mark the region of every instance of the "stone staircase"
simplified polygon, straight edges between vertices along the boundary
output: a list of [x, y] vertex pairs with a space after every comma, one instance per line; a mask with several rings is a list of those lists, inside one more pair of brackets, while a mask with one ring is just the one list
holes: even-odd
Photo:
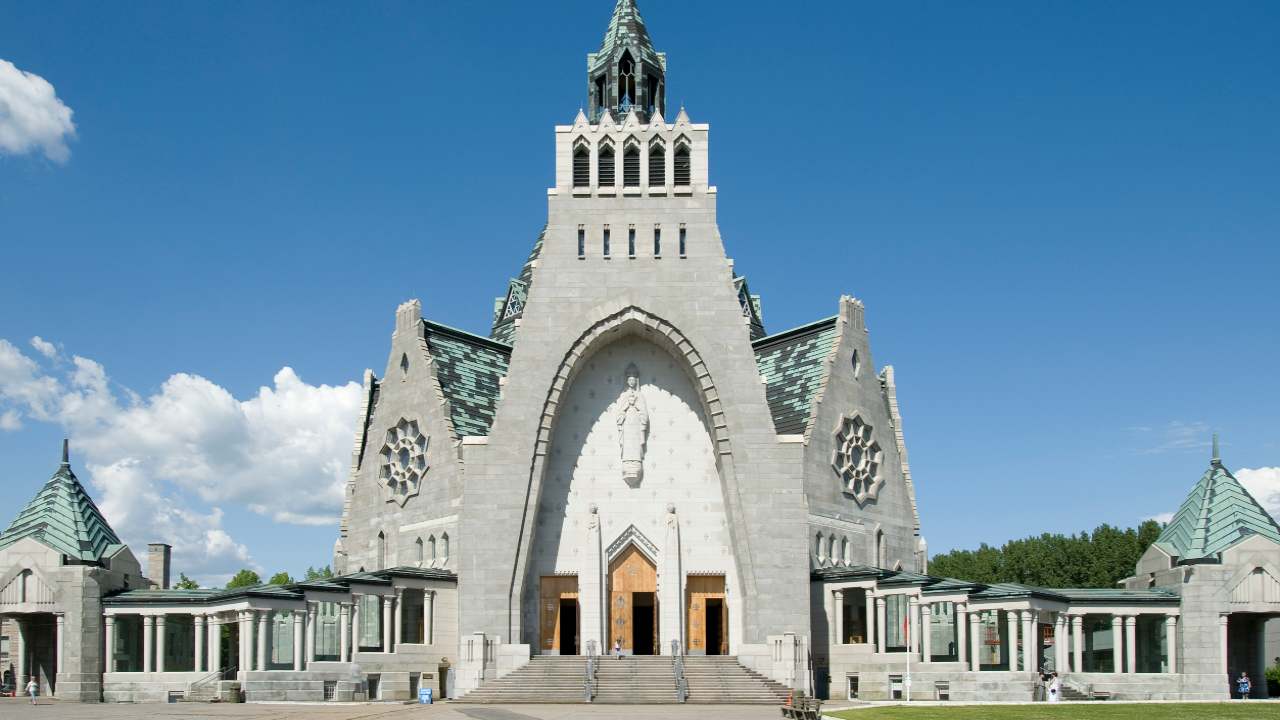
[[688, 703], [709, 704], [770, 704], [779, 705], [785, 703], [789, 693], [787, 688], [739, 664], [736, 658], [731, 656], [685, 656], [684, 661], [686, 682], [688, 687]]
[[608, 656], [600, 658], [597, 675], [597, 692], [594, 702], [600, 704], [673, 704], [677, 702], [672, 658], [668, 656], [624, 656], [620, 658]]
[[[483, 686], [461, 697], [457, 702], [465, 703], [522, 704], [545, 703], [571, 704], [584, 702], [584, 686], [587, 658], [582, 656], [562, 656], [538, 655], [531, 658], [529, 663], [501, 678], [487, 681]], [[668, 671], [668, 682], [672, 677]]]
[[1093, 699], [1090, 695], [1083, 691], [1064, 682], [1061, 687], [1061, 699], [1064, 701], [1089, 701]]

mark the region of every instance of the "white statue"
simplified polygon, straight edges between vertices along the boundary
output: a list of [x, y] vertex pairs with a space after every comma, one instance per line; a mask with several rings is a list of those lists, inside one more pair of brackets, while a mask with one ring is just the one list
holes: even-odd
[[626, 385], [619, 400], [619, 408], [616, 415], [624, 480], [633, 485], [637, 484], [642, 477], [644, 456], [649, 422], [647, 406], [639, 387], [639, 372], [635, 364], [630, 364], [625, 371]]

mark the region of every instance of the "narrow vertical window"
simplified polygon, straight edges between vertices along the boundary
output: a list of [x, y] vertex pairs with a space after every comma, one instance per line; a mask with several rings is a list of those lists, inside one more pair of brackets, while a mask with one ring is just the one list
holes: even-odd
[[579, 224], [577, 231], [577, 253], [579, 258], [585, 258], [585, 227]]
[[603, 254], [606, 258], [610, 256], [610, 229], [607, 225], [603, 227], [602, 244]]
[[649, 185], [652, 187], [658, 187], [665, 186], [665, 166], [666, 162], [665, 149], [660, 145], [655, 145], [650, 148], [649, 161]]
[[586, 147], [580, 146], [574, 150], [572, 179], [574, 187], [588, 187], [590, 183], [590, 165], [589, 151]]
[[661, 230], [660, 226], [655, 226], [653, 234], [653, 253], [655, 257], [661, 257]]
[[678, 246], [679, 254], [682, 258], [686, 256], [686, 227], [682, 224], [679, 229]]
[[436, 539], [433, 534], [429, 538], [428, 543], [430, 563], [431, 563], [433, 567], [437, 560], [437, 548]]
[[614, 160], [614, 152], [612, 147], [604, 146], [599, 149], [597, 164], [598, 163], [597, 173], [599, 186], [604, 187], [611, 187], [615, 185]]
[[628, 227], [628, 256], [632, 258], [636, 257], [636, 233], [634, 225]]
[[624, 186], [631, 188], [640, 187], [640, 165], [639, 148], [634, 145], [626, 148], [624, 152]]
[[416, 560], [418, 566], [421, 567], [424, 561], [424, 543], [420, 537], [415, 540]]
[[691, 166], [690, 155], [688, 146], [682, 145], [676, 148], [673, 166], [674, 180], [674, 184], [678, 186], [687, 186], [691, 184]]

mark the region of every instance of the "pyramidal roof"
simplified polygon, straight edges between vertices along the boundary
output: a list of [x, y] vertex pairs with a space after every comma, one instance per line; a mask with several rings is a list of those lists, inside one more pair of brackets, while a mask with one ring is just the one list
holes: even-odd
[[618, 0], [605, 33], [600, 49], [589, 60], [594, 63], [611, 60], [619, 48], [626, 47], [633, 48], [639, 55], [636, 60], [644, 60], [655, 66], [665, 69], [665, 57], [654, 48], [645, 25], [634, 0]]
[[1262, 535], [1280, 544], [1280, 526], [1225, 467], [1219, 457], [1217, 439], [1215, 435], [1213, 456], [1210, 466], [1158, 538], [1155, 544], [1182, 562], [1217, 559], [1219, 553], [1249, 536]]
[[67, 444], [64, 439], [62, 463], [60, 467], [5, 531], [0, 534], [0, 549], [4, 549], [24, 538], [30, 537], [75, 560], [93, 562], [101, 560], [111, 547], [120, 544], [120, 540], [71, 470]]

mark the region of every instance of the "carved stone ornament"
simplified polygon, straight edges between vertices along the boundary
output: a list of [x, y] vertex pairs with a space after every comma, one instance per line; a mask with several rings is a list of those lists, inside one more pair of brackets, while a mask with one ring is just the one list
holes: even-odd
[[883, 480], [879, 473], [883, 457], [882, 449], [873, 438], [873, 428], [856, 414], [852, 417], [842, 416], [834, 433], [834, 445], [832, 467], [840, 481], [844, 492], [853, 497], [859, 505], [875, 500]]
[[399, 502], [402, 506], [411, 497], [417, 495], [427, 472], [426, 452], [429, 440], [420, 430], [417, 421], [402, 418], [398, 423], [387, 431], [385, 441], [380, 451], [379, 479], [388, 490], [388, 502]]
[[639, 369], [632, 363], [625, 370], [625, 386], [617, 402], [616, 421], [618, 432], [623, 480], [633, 487], [638, 486], [642, 478], [649, 420], [647, 405], [639, 387]]

